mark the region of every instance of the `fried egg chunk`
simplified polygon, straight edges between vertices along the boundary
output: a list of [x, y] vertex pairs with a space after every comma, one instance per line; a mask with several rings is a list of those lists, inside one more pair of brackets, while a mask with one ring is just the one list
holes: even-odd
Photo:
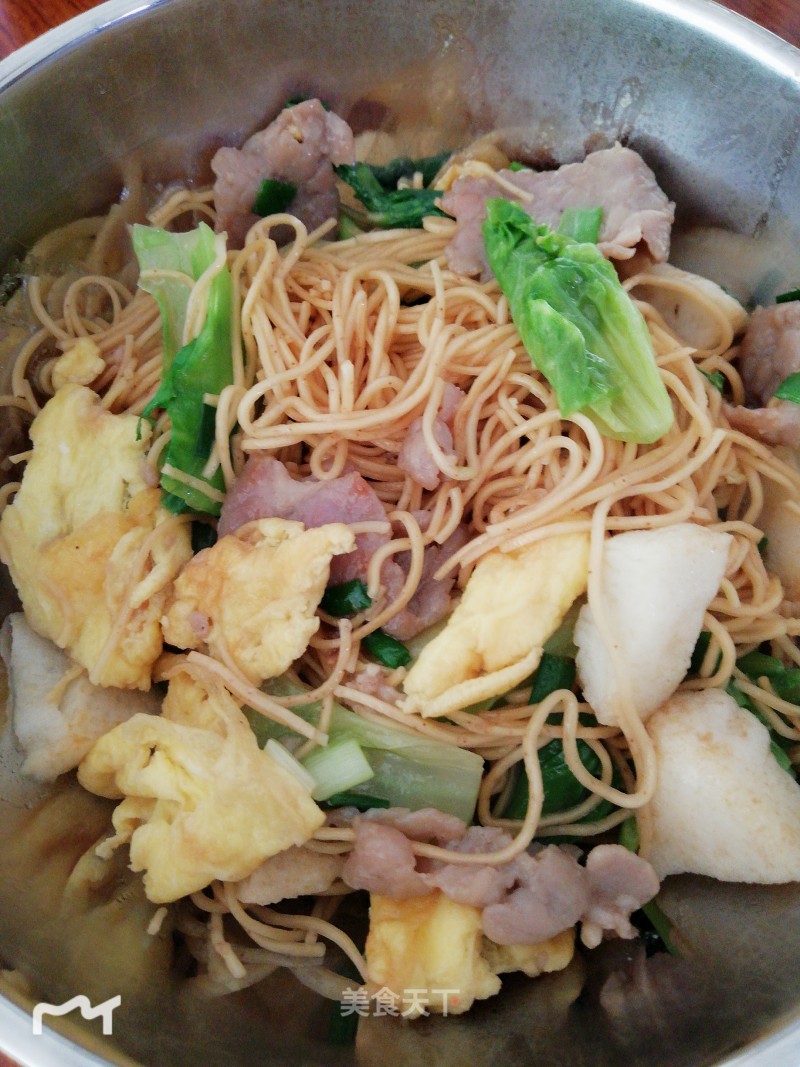
[[576, 597], [585, 591], [588, 573], [589, 533], [559, 534], [513, 552], [492, 551], [478, 561], [459, 602], [442, 631], [425, 646], [403, 682], [406, 698], [401, 707], [408, 712], [416, 712], [425, 717], [441, 716], [491, 697], [506, 693], [530, 676], [540, 661], [544, 642], [553, 634]]
[[[482, 935], [481, 908], [458, 903], [437, 890], [427, 895], [401, 900], [373, 894], [371, 898], [369, 931], [366, 947], [369, 989], [372, 997], [390, 1001], [409, 1019], [430, 1012], [458, 1014], [468, 1011], [475, 1000], [485, 999], [499, 992], [502, 984], [497, 974], [520, 970], [532, 976], [565, 968], [572, 959], [574, 948], [574, 928], [540, 944], [500, 946], [491, 942]], [[412, 989], [418, 997], [404, 1008], [402, 1001]]]
[[206, 887], [212, 880], [241, 881], [258, 868], [267, 858], [308, 840], [324, 821], [324, 814], [298, 779], [260, 748], [240, 707], [220, 684], [201, 685], [182, 671], [171, 678], [161, 717], [138, 714], [101, 737], [79, 766], [78, 779], [91, 792], [114, 799], [123, 798], [111, 817], [116, 834], [101, 844], [99, 854], [107, 856], [122, 844], [130, 843], [131, 869], [144, 872], [145, 894], [154, 904], [168, 903]]
[[39, 634], [50, 639], [87, 669], [90, 682], [97, 685], [148, 690], [151, 683], [151, 666], [163, 648], [160, 621], [169, 585], [192, 553], [188, 526], [177, 523], [160, 505], [160, 491], [146, 485], [144, 458], [150, 428], [135, 416], [109, 414], [91, 389], [72, 383], [61, 387], [36, 417], [29, 432], [34, 447], [17, 494], [0, 519], [0, 557], [7, 564], [29, 622]]
[[162, 620], [165, 640], [182, 649], [208, 648], [211, 654], [225, 661], [228, 655], [254, 685], [284, 673], [304, 652], [320, 624], [316, 611], [329, 578], [331, 558], [354, 549], [355, 539], [347, 524], [334, 523], [306, 530], [302, 523], [276, 518], [253, 521], [194, 556], [174, 584], [174, 599]]

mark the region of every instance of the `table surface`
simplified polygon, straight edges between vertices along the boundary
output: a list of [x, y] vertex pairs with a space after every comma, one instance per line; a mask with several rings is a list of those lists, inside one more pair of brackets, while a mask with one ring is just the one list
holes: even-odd
[[[100, 0], [0, 0], [0, 59], [51, 28], [62, 23], [72, 17], [97, 6]], [[794, 44], [800, 46], [800, 2], [796, 0], [721, 0], [723, 5], [752, 19]], [[0, 1067], [16, 1067], [9, 1060], [0, 1053]]]
[[[101, 0], [0, 0], [0, 58], [36, 37], [48, 29], [61, 23], [73, 16], [96, 6]], [[796, 0], [722, 0], [724, 6], [743, 14], [771, 30], [792, 43], [800, 46], [800, 2]]]

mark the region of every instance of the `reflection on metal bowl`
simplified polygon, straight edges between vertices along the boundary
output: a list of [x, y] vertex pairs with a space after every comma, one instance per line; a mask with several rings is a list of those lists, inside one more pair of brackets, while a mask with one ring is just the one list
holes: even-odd
[[[298, 0], [291, 4], [246, 0], [111, 0], [0, 63], [0, 264], [52, 226], [103, 207], [116, 197], [134, 167], [150, 182], [201, 174], [218, 144], [240, 142], [294, 92], [317, 93], [363, 129], [379, 123], [418, 155], [458, 145], [493, 127], [525, 127], [532, 152], [557, 162], [580, 158], [588, 148], [623, 140], [642, 153], [679, 209], [678, 255], [694, 265], [725, 247], [724, 281], [748, 295], [776, 292], [798, 266], [794, 251], [800, 224], [800, 52], [706, 0], [496, 0], [470, 5], [457, 0]], [[526, 1062], [619, 1065], [794, 1064], [800, 1060], [800, 895], [797, 886], [747, 888], [687, 877], [670, 880], [664, 891], [664, 909], [678, 919], [690, 950], [684, 959], [645, 970], [634, 946], [617, 943], [574, 961], [566, 971], [534, 981], [509, 981], [502, 995], [457, 1021], [427, 1018], [411, 1026], [386, 1017], [363, 1020], [354, 1049], [327, 1044], [329, 1005], [291, 977], [275, 973], [257, 986], [221, 999], [201, 1000], [171, 966], [173, 947], [168, 928], [151, 938], [140, 883], [120, 863], [95, 868], [84, 853], [108, 818], [108, 806], [68, 781], [51, 796], [22, 808], [4, 803], [0, 828], [0, 957], [7, 969], [0, 984], [0, 1044], [26, 1064], [136, 1063], [172, 1067], [198, 1064], [361, 1064], [514, 1065]], [[121, 994], [110, 1037], [97, 1019], [52, 1018], [53, 1032], [34, 1036], [30, 1013], [35, 1002], [62, 1003], [79, 990], [94, 1004]], [[719, 237], [720, 226], [742, 238]]]

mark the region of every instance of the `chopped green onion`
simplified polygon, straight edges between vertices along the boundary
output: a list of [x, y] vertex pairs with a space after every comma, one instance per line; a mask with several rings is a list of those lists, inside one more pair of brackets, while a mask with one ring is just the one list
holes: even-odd
[[381, 664], [391, 669], [407, 665], [411, 660], [411, 654], [403, 643], [387, 634], [379, 628], [362, 639], [362, 646]]
[[326, 588], [320, 604], [321, 609], [328, 614], [337, 617], [346, 617], [365, 610], [371, 606], [372, 600], [368, 593], [366, 584], [359, 578]]
[[[345, 1001], [335, 1000], [330, 1005], [330, 1012], [328, 1026], [328, 1042], [333, 1045], [342, 1046], [355, 1044], [360, 1017], [358, 1010], [345, 1010]], [[345, 959], [342, 963], [334, 967], [334, 972], [350, 980], [360, 987], [362, 982], [360, 973], [349, 959]]]
[[800, 372], [795, 372], [786, 377], [778, 387], [774, 394], [775, 398], [789, 401], [800, 405]]
[[252, 209], [255, 214], [263, 217], [284, 212], [296, 195], [297, 187], [289, 182], [268, 178], [262, 181]]
[[635, 816], [631, 816], [621, 824], [619, 834], [619, 844], [634, 853], [638, 853], [640, 843], [637, 820]]
[[313, 800], [323, 801], [336, 794], [348, 791], [355, 786], [360, 785], [373, 777], [374, 773], [359, 744], [355, 739], [346, 737], [314, 750], [302, 761], [302, 765], [315, 781], [312, 791]]
[[518, 172], [532, 169], [517, 161], [512, 161], [509, 165], [507, 169], [513, 172]]
[[778, 304], [800, 300], [800, 289], [794, 289], [778, 294], [775, 298], [775, 303]]
[[[642, 906], [641, 911], [652, 926], [667, 951], [674, 956], [680, 956], [675, 939], [675, 928], [655, 898]], [[618, 843], [633, 853], [638, 853], [640, 844], [637, 822], [635, 816], [631, 816], [620, 825]]]
[[769, 542], [769, 538], [765, 535], [758, 541], [757, 548], [761, 556], [763, 557], [767, 549]]
[[332, 809], [344, 807], [354, 807], [363, 812], [372, 808], [385, 809], [391, 807], [388, 799], [366, 793], [362, 794], [353, 792], [341, 792], [328, 797], [325, 801], [321, 802], [321, 806], [326, 809]]

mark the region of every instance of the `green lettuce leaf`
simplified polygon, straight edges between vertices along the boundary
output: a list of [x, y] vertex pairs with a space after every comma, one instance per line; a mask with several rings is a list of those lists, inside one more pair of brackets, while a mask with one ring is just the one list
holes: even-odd
[[615, 270], [593, 243], [576, 241], [535, 222], [520, 206], [504, 199], [488, 200], [483, 232], [488, 261], [509, 303], [513, 320], [534, 363], [552, 385], [562, 414], [586, 413], [607, 437], [647, 444], [659, 439], [671, 427], [674, 417], [669, 397], [658, 371], [646, 323], [620, 283]]

